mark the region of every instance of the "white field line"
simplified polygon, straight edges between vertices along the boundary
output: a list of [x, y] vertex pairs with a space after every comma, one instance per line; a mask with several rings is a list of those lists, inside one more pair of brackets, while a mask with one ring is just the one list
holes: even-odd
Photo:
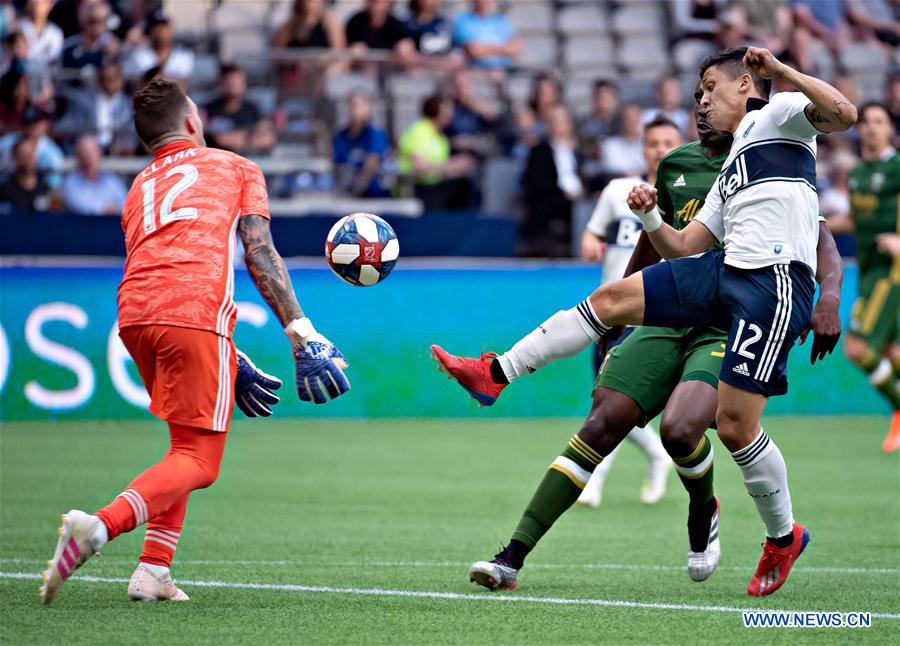
[[[472, 563], [459, 561], [377, 560], [373, 561], [275, 560], [188, 560], [177, 559], [177, 565], [192, 566], [224, 566], [237, 565], [260, 566], [299, 566], [352, 567], [358, 568], [373, 567], [396, 568], [468, 568]], [[548, 570], [618, 570], [668, 572], [686, 572], [686, 566], [641, 564], [610, 563], [555, 564], [535, 563], [527, 565], [529, 570], [539, 569]], [[900, 574], [900, 568], [828, 567], [804, 567], [801, 562], [797, 571], [830, 574], [886, 574], [895, 575]], [[35, 564], [42, 565], [44, 561], [34, 559], [12, 558], [0, 558], [0, 564]], [[134, 559], [106, 559], [101, 556], [99, 562], [111, 564], [136, 564]], [[718, 566], [719, 571], [748, 571], [748, 567], [732, 566]]]
[[[713, 613], [731, 613], [759, 611], [759, 608], [706, 605], [676, 604], [622, 600], [590, 599], [521, 596], [508, 594], [480, 594], [369, 588], [341, 588], [326, 586], [313, 586], [289, 584], [252, 583], [214, 581], [199, 581], [179, 579], [179, 584], [185, 586], [230, 589], [239, 589], [346, 595], [396, 597], [473, 601], [497, 601], [557, 605], [575, 605], [685, 611]], [[130, 579], [86, 576], [77, 576], [80, 582], [127, 584]], [[39, 580], [39, 576], [31, 573], [17, 572], [0, 572], [0, 578], [26, 580]], [[880, 619], [900, 620], [900, 614], [884, 613], [872, 613], [872, 617]], [[775, 612], [808, 612], [766, 609]]]

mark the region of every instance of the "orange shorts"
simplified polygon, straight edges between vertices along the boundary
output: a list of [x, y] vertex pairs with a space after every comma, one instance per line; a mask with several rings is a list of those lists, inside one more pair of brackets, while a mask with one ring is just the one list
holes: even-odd
[[237, 372], [236, 354], [233, 341], [209, 331], [165, 325], [128, 326], [120, 330], [119, 335], [135, 363], [151, 399], [150, 412], [166, 421], [208, 430], [227, 432], [230, 423], [234, 402], [234, 388]]

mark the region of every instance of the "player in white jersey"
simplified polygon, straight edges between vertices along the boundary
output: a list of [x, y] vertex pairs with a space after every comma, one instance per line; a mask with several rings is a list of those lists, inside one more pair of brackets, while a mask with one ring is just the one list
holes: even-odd
[[[681, 231], [664, 223], [656, 208], [656, 190], [644, 184], [634, 188], [627, 199], [659, 254], [670, 261], [659, 263], [612, 284], [602, 286], [576, 307], [555, 314], [501, 356], [485, 355], [479, 360], [455, 357], [456, 379], [473, 393], [495, 400], [505, 385], [558, 359], [574, 356], [618, 325], [652, 325], [668, 327], [721, 326], [729, 330], [719, 381], [716, 420], [718, 435], [735, 460], [767, 531], [762, 557], [746, 591], [753, 596], [765, 596], [779, 589], [810, 539], [807, 529], [794, 521], [784, 458], [759, 424], [769, 396], [787, 392], [787, 354], [809, 324], [815, 287], [818, 200], [815, 191], [815, 136], [848, 130], [857, 120], [857, 108], [833, 86], [784, 65], [767, 50], [753, 47], [727, 50], [707, 59], [701, 67], [700, 113], [712, 128], [733, 133], [732, 153], [699, 214]], [[598, 438], [578, 435], [580, 454], [595, 466], [604, 456], [594, 448]], [[773, 76], [791, 84], [800, 92], [777, 96], [767, 103]], [[725, 251], [705, 251], [724, 240]]]
[[[647, 169], [647, 177], [634, 176], [612, 179], [603, 190], [582, 236], [582, 259], [590, 261], [602, 261], [602, 284], [610, 284], [623, 278], [642, 229], [641, 220], [632, 213], [627, 203], [628, 194], [635, 185], [645, 181], [652, 185], [656, 183], [657, 168], [663, 157], [681, 144], [681, 133], [675, 123], [664, 117], [658, 117], [645, 125], [643, 135], [643, 154]], [[656, 504], [665, 493], [668, 473], [673, 465], [655, 429], [648, 423], [643, 426], [636, 426], [626, 437], [642, 450], [648, 461], [648, 476], [641, 490], [641, 503]], [[593, 472], [577, 501], [580, 505], [595, 508], [601, 504], [603, 486], [619, 448], [605, 457]], [[606, 353], [606, 349], [620, 343], [634, 327], [630, 327], [608, 344], [599, 342], [595, 370], [599, 370], [599, 364]]]

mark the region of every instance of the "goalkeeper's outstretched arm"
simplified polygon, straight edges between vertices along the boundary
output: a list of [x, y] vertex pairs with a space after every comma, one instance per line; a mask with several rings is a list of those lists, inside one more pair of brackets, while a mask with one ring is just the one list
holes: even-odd
[[245, 262], [253, 281], [259, 292], [276, 316], [283, 327], [287, 327], [293, 320], [302, 319], [304, 315], [295, 295], [289, 274], [280, 255], [275, 248], [271, 234], [269, 220], [261, 216], [250, 214], [240, 218], [238, 229], [245, 251]]

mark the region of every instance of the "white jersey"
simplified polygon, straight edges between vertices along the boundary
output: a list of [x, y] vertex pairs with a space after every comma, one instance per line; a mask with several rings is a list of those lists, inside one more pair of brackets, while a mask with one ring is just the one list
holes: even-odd
[[708, 193], [703, 207], [696, 217], [725, 245], [725, 264], [749, 270], [798, 260], [815, 272], [819, 206], [815, 187], [816, 165], [816, 135], [820, 133], [807, 119], [804, 110], [812, 102], [798, 91], [775, 94], [769, 103], [750, 99], [764, 106], [747, 112], [735, 132], [733, 145], [716, 183]]
[[627, 204], [627, 196], [633, 187], [644, 182], [643, 178], [636, 176], [614, 179], [603, 189], [586, 228], [594, 234], [607, 240], [608, 246], [603, 262], [602, 285], [620, 280], [623, 276], [642, 229], [641, 221], [632, 213]]

